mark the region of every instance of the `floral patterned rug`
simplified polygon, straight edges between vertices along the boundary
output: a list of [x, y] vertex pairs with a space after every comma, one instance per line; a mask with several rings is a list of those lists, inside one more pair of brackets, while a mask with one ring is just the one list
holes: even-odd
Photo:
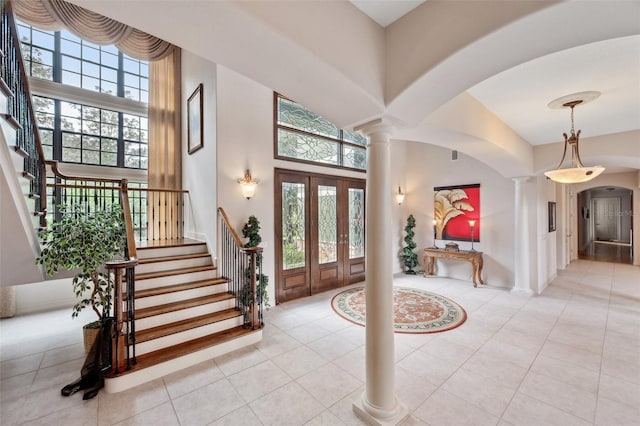
[[[394, 287], [394, 327], [396, 333], [435, 333], [453, 329], [464, 323], [467, 317], [465, 310], [455, 302], [445, 297], [424, 290], [402, 287]], [[365, 326], [365, 294], [364, 287], [357, 287], [336, 294], [332, 299], [331, 303], [332, 307], [337, 314], [345, 319], [361, 326]]]

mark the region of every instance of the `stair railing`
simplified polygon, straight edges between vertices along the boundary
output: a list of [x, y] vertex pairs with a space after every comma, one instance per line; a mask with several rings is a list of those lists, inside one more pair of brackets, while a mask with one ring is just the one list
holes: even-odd
[[247, 248], [243, 246], [242, 241], [233, 227], [224, 209], [218, 208], [220, 221], [221, 243], [221, 253], [219, 265], [222, 276], [229, 281], [229, 293], [235, 295], [236, 307], [243, 315], [245, 328], [257, 329], [262, 327], [263, 301], [257, 291], [258, 278], [262, 276], [262, 264], [261, 259], [263, 250], [260, 246]]
[[10, 1], [1, 1], [0, 7], [1, 11], [0, 58], [0, 89], [7, 97], [7, 112], [4, 118], [16, 129], [16, 142], [14, 150], [24, 157], [23, 176], [30, 180], [30, 187], [29, 196], [35, 200], [35, 210], [33, 214], [40, 216], [40, 226], [44, 227], [46, 223], [45, 214], [47, 209], [46, 200], [46, 175], [43, 150], [40, 139], [29, 87], [29, 82], [25, 70], [18, 36]]

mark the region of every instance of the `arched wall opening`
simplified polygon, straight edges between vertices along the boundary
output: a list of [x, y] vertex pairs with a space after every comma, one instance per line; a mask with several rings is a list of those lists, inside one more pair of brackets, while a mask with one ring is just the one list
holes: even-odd
[[588, 189], [577, 193], [577, 209], [576, 216], [577, 220], [578, 258], [583, 259], [632, 264], [633, 246], [633, 191], [617, 186], [605, 186]]

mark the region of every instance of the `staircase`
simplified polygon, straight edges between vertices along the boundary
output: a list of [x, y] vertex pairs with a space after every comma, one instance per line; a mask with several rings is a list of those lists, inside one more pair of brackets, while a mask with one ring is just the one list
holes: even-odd
[[259, 342], [263, 331], [244, 328], [242, 314], [236, 307], [236, 297], [229, 293], [228, 280], [219, 277], [205, 243], [194, 240], [184, 239], [166, 241], [161, 245], [152, 245], [137, 248], [139, 263], [136, 268], [135, 289], [135, 349], [137, 363], [105, 379], [105, 390], [110, 393], [119, 392], [237, 349]]

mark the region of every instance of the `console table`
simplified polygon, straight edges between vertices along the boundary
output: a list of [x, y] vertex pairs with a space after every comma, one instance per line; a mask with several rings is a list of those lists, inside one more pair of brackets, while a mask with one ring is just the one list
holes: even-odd
[[481, 276], [483, 268], [483, 257], [482, 252], [460, 251], [447, 251], [443, 249], [431, 248], [424, 248], [423, 260], [425, 271], [423, 276], [431, 275], [435, 275], [435, 266], [437, 258], [448, 260], [453, 260], [470, 262], [472, 266], [472, 278], [474, 287], [477, 287], [477, 280], [481, 284], [485, 284]]

